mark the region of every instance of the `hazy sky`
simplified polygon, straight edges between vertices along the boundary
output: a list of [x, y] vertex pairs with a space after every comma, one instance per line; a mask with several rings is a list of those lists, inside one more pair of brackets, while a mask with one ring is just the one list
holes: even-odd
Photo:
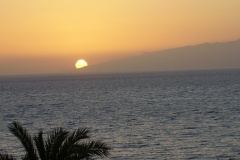
[[118, 58], [160, 50], [168, 48], [207, 42], [221, 42], [231, 40], [235, 40], [240, 38], [240, 23], [239, 19], [240, 13], [240, 0], [67, 0], [26, 0], [22, 1], [12, 0], [0, 0], [0, 75], [19, 74], [46, 73], [63, 72], [74, 70], [74, 63], [79, 59], [83, 58], [91, 65]]

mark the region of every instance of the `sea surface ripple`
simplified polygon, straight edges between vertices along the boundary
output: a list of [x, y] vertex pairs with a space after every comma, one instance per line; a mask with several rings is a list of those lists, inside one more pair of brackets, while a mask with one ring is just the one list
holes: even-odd
[[94, 139], [102, 140], [112, 147], [111, 155], [108, 159], [124, 160], [131, 159], [174, 159], [178, 160], [193, 159], [224, 159], [240, 157], [240, 70], [222, 70], [217, 71], [172, 72], [152, 73], [117, 74], [95, 75], [66, 75], [44, 76], [9, 77], [1, 77], [0, 80], [0, 149], [15, 155], [23, 154], [23, 150], [15, 137], [10, 134], [6, 126], [13, 121], [17, 120], [32, 133], [37, 133], [41, 128], [47, 133], [52, 129], [58, 127], [64, 127], [71, 130], [81, 127], [88, 127], [92, 132], [91, 134]]

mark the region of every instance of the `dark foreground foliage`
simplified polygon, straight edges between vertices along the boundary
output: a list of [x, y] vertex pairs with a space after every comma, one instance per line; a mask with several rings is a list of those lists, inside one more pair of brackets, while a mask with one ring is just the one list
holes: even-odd
[[[110, 148], [104, 143], [100, 141], [79, 142], [88, 138], [89, 138], [89, 130], [85, 128], [81, 129], [77, 129], [76, 131], [70, 132], [62, 128], [57, 128], [53, 130], [49, 136], [45, 139], [42, 131], [39, 131], [38, 134], [32, 137], [27, 131], [26, 129], [21, 126], [18, 122], [12, 122], [8, 127], [10, 131], [21, 143], [25, 150], [25, 155], [20, 159], [25, 160], [80, 160], [84, 159], [88, 160], [93, 159], [98, 156], [103, 158], [109, 155]], [[0, 160], [16, 160], [16, 158], [11, 155], [4, 153], [0, 153]]]

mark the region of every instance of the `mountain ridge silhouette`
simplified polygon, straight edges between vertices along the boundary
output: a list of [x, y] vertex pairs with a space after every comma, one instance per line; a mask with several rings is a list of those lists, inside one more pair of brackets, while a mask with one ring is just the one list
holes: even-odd
[[96, 65], [90, 66], [84, 68], [79, 72], [88, 73], [109, 73], [140, 72], [145, 72], [166, 71], [189, 70], [198, 70], [217, 69], [221, 69], [240, 68], [240, 39], [234, 41], [223, 42], [209, 43], [205, 43], [194, 45], [168, 49], [149, 53], [146, 53], [132, 57], [111, 61]]

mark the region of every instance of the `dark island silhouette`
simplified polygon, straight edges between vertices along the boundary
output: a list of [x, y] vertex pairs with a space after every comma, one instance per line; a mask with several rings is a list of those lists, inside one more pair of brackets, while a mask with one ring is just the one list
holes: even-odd
[[82, 73], [109, 73], [142, 72], [167, 71], [188, 70], [200, 70], [217, 69], [221, 69], [240, 68], [240, 38], [239, 40], [219, 43], [207, 43], [170, 49], [160, 51], [151, 53], [147, 53], [140, 55], [128, 58], [117, 60], [96, 65], [90, 66], [78, 71]]

